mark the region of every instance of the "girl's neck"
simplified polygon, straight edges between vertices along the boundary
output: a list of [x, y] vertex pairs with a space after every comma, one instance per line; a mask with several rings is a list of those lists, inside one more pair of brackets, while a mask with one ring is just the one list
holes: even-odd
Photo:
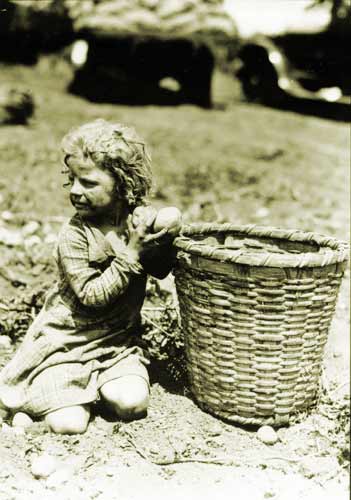
[[112, 229], [116, 230], [117, 232], [122, 233], [126, 230], [127, 226], [126, 222], [129, 214], [130, 213], [128, 207], [120, 205], [115, 207], [115, 209], [100, 215], [96, 218], [89, 220], [90, 224], [102, 231], [104, 233]]

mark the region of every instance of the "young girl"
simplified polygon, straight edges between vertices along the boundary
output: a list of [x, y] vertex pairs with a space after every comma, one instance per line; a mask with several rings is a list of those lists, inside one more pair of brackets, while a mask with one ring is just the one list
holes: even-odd
[[147, 273], [162, 279], [170, 272], [172, 265], [172, 241], [180, 226], [154, 234], [149, 231], [156, 213], [145, 207], [149, 219], [139, 222], [131, 215], [136, 207], [143, 206], [151, 186], [150, 161], [143, 142], [132, 128], [98, 119], [68, 133], [62, 141], [65, 169], [71, 202], [77, 212], [60, 231], [56, 252], [59, 281], [48, 294], [42, 310], [32, 324], [14, 357], [0, 373], [0, 403], [15, 412], [20, 410], [34, 416], [44, 416], [50, 428], [57, 433], [81, 433], [86, 430], [90, 416], [90, 404], [100, 398], [122, 419], [140, 418], [146, 413], [149, 397], [149, 382], [144, 351], [138, 344], [141, 308], [144, 301]]

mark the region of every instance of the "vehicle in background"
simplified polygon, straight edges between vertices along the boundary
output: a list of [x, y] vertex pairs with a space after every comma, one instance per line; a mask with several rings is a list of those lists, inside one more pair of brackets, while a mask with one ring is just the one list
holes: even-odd
[[124, 0], [114, 0], [98, 3], [87, 0], [86, 4], [75, 4], [70, 13], [77, 39], [72, 48], [71, 59], [74, 70], [74, 76], [69, 88], [70, 92], [83, 96], [95, 102], [111, 102], [127, 104], [193, 104], [206, 108], [212, 108], [211, 87], [213, 72], [216, 61], [216, 49], [223, 40], [228, 44], [237, 36], [236, 26], [231, 16], [226, 13], [222, 6], [222, 0], [207, 2], [200, 0], [164, 0], [149, 2], [139, 0], [129, 3]]
[[244, 94], [249, 101], [258, 102], [272, 106], [283, 107], [318, 115], [344, 120], [348, 120], [350, 116], [351, 74], [349, 70], [351, 66], [351, 54], [348, 48], [351, 40], [351, 33], [343, 28], [333, 20], [325, 30], [316, 33], [310, 32], [289, 33], [269, 36], [260, 34], [241, 40], [240, 47], [236, 55], [235, 73], [241, 83]]

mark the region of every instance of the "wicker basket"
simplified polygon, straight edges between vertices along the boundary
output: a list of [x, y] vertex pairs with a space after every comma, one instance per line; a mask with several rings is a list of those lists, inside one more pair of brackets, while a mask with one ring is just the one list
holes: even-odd
[[338, 292], [348, 256], [348, 245], [335, 239], [312, 233], [253, 226], [237, 226], [229, 224], [194, 224], [183, 228], [182, 235], [175, 240], [178, 261], [175, 271], [175, 277], [187, 357], [187, 365], [191, 388], [195, 399], [201, 408], [228, 421], [245, 424], [281, 426], [288, 423], [292, 415], [311, 407], [316, 400], [322, 367], [323, 353], [335, 307]]

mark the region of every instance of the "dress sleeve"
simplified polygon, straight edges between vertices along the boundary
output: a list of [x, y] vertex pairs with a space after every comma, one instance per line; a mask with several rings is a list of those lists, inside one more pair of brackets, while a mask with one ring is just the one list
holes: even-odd
[[61, 232], [58, 243], [58, 258], [63, 271], [70, 286], [81, 303], [86, 306], [99, 308], [107, 306], [116, 300], [120, 295], [124, 293], [128, 286], [132, 277], [143, 272], [142, 267], [138, 262], [129, 260], [127, 255], [122, 254], [115, 256], [109, 266], [103, 271], [90, 266], [89, 260], [88, 243], [84, 229], [76, 226], [70, 226]]

